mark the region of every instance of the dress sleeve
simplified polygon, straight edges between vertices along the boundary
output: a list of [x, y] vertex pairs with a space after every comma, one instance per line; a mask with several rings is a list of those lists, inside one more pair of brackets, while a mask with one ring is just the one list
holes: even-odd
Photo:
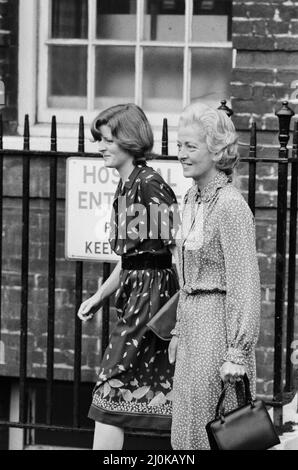
[[246, 357], [255, 346], [258, 338], [260, 317], [260, 282], [255, 240], [255, 227], [253, 215], [244, 199], [234, 199], [227, 201], [220, 213], [219, 222], [220, 240], [224, 257], [227, 295], [226, 300], [226, 326], [228, 346], [224, 360], [243, 365], [246, 363]]
[[150, 177], [144, 179], [141, 184], [142, 198], [147, 208], [149, 219], [149, 238], [157, 239], [161, 239], [166, 246], [176, 245], [176, 238], [180, 225], [180, 215], [176, 197], [173, 191], [167, 183], [153, 175]]
[[[176, 317], [176, 323], [174, 327], [171, 331], [170, 333], [172, 336], [176, 336], [178, 337], [180, 336], [180, 332], [181, 312], [181, 303], [178, 302]], [[186, 192], [186, 194], [184, 195], [183, 204], [184, 208], [188, 201], [191, 188]], [[180, 264], [178, 260], [178, 273], [179, 271], [179, 264]], [[180, 293], [180, 297], [181, 296], [184, 294]], [[181, 265], [182, 263], [182, 258], [181, 260]], [[180, 255], [183, 256], [183, 253]]]

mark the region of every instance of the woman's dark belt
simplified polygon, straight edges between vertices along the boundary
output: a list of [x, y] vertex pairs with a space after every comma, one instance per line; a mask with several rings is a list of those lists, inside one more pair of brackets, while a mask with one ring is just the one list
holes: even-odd
[[122, 269], [132, 270], [155, 269], [164, 269], [172, 267], [172, 254], [164, 254], [160, 255], [148, 253], [144, 253], [137, 255], [129, 255], [131, 256], [124, 255], [121, 257], [122, 263]]

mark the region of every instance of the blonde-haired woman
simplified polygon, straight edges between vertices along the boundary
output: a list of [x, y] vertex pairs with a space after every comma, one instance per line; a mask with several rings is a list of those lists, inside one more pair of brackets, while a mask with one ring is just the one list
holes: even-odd
[[221, 391], [222, 380], [230, 382], [226, 403], [226, 410], [236, 408], [238, 396], [235, 385], [246, 372], [250, 380], [252, 394], [255, 395], [255, 345], [258, 337], [260, 308], [260, 291], [259, 272], [255, 244], [255, 229], [253, 216], [244, 198], [232, 183], [233, 170], [237, 162], [237, 137], [233, 123], [225, 112], [212, 109], [205, 105], [194, 103], [185, 109], [180, 118], [178, 132], [178, 150], [185, 177], [193, 179], [194, 183], [185, 196], [182, 225], [182, 236], [177, 245], [179, 258], [181, 290], [176, 323], [169, 349], [170, 362], [176, 362], [173, 390], [172, 444], [175, 449], [208, 449], [209, 445], [205, 427], [208, 421], [214, 418], [216, 405]]

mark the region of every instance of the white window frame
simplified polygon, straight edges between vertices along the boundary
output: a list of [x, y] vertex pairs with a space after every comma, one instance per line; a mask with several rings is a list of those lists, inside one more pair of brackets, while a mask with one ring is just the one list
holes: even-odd
[[[31, 116], [35, 116], [35, 122], [41, 126], [48, 126], [52, 116], [56, 115], [59, 123], [70, 125], [77, 124], [80, 115], [84, 115], [87, 125], [100, 109], [91, 109], [94, 101], [95, 85], [95, 48], [99, 45], [111, 45], [134, 46], [136, 51], [135, 60], [135, 102], [142, 106], [143, 56], [144, 47], [178, 47], [184, 49], [183, 80], [183, 98], [181, 103], [183, 107], [189, 103], [191, 80], [191, 48], [232, 48], [232, 42], [191, 42], [193, 0], [186, 0], [185, 21], [185, 34], [184, 41], [174, 42], [148, 41], [142, 40], [144, 24], [144, 10], [145, 0], [137, 0], [137, 36], [135, 41], [107, 40], [96, 39], [96, 0], [90, 0], [88, 9], [89, 21], [88, 39], [49, 39], [50, 25], [50, 0], [20, 0], [20, 6], [19, 80], [19, 109], [20, 125], [26, 112]], [[47, 46], [54, 44], [62, 45], [67, 43], [87, 45], [88, 51], [87, 109], [75, 109], [47, 108], [47, 87], [48, 59]], [[146, 112], [153, 126], [160, 127], [165, 113], [170, 126], [177, 126], [178, 113], [172, 113], [166, 112]]]

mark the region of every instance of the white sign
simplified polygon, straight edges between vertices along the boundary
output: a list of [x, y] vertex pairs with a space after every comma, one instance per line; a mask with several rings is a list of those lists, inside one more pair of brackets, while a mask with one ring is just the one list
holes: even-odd
[[[120, 258], [112, 252], [108, 240], [110, 229], [110, 219], [114, 195], [119, 181], [119, 175], [115, 169], [106, 168], [102, 157], [94, 158], [72, 157], [67, 159], [66, 172], [66, 219], [65, 242], [65, 255], [67, 259], [75, 260], [116, 261]], [[154, 160], [147, 163], [160, 173], [164, 179], [171, 187], [176, 195], [178, 203], [182, 203], [184, 195], [192, 183], [190, 179], [184, 179], [181, 164], [177, 161], [170, 161]]]

